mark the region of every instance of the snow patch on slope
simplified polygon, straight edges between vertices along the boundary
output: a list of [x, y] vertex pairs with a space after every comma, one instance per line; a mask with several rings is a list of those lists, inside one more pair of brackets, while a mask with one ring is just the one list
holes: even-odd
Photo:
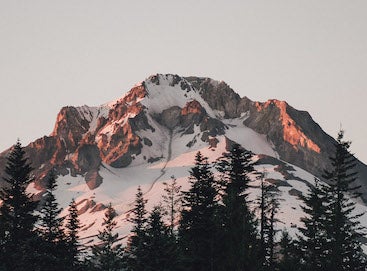
[[89, 122], [89, 132], [94, 133], [97, 127], [97, 122], [99, 118], [107, 118], [110, 108], [106, 106], [103, 105], [98, 107], [92, 107], [85, 105], [76, 108], [81, 118]]
[[[155, 159], [167, 157], [168, 149], [167, 145], [169, 138], [169, 130], [158, 123], [148, 114], [146, 114], [148, 121], [149, 125], [153, 128], [154, 132], [150, 129], [137, 131], [136, 133], [143, 141], [143, 147], [141, 150], [141, 154], [136, 157], [133, 161], [131, 165], [134, 166], [144, 164], [146, 164], [150, 158], [152, 159], [157, 158]], [[144, 138], [145, 138], [151, 141], [151, 146], [144, 144]]]
[[[195, 154], [199, 150], [213, 161], [225, 151], [225, 138], [220, 136], [217, 148], [211, 148], [200, 142], [187, 154], [183, 154], [173, 151], [172, 160], [168, 161], [163, 176], [161, 170], [165, 163], [159, 161], [148, 167], [146, 164], [117, 169], [104, 164], [100, 171], [103, 181], [102, 185], [90, 191], [82, 176], [72, 177], [70, 175], [59, 177], [58, 182], [59, 186], [56, 193], [58, 201], [62, 207], [67, 207], [73, 197], [77, 202], [92, 201], [96, 204], [102, 204], [106, 206], [111, 202], [118, 215], [116, 219], [117, 225], [117, 231], [121, 237], [128, 235], [131, 229], [131, 225], [128, 221], [138, 186], [142, 188], [144, 196], [148, 201], [147, 206], [148, 211], [161, 202], [164, 187], [163, 182], [169, 180], [174, 175], [184, 191], [188, 190], [190, 186], [188, 180], [190, 168], [193, 166]], [[278, 186], [280, 203], [280, 208], [276, 217], [278, 221], [275, 226], [279, 230], [286, 228], [294, 236], [298, 232], [297, 227], [302, 226], [301, 219], [304, 215], [301, 208], [302, 201], [290, 191], [294, 189], [304, 194], [308, 192], [308, 183], [314, 184], [314, 176], [295, 166], [288, 164], [294, 168], [293, 174], [295, 178], [285, 180], [284, 176], [278, 172], [276, 165], [264, 164], [255, 167], [259, 172], [266, 172], [266, 178], [283, 181], [286, 185]], [[93, 242], [103, 220], [104, 210], [93, 212], [89, 209], [79, 216], [84, 226], [81, 236], [85, 242]], [[254, 179], [251, 184], [249, 200], [254, 207], [260, 194], [260, 179]], [[356, 213], [367, 211], [367, 207], [361, 203], [357, 203]], [[172, 142], [172, 146], [181, 144], [177, 133]], [[367, 226], [367, 214], [361, 217], [362, 225]], [[78, 208], [83, 208], [82, 203]], [[66, 209], [62, 215], [66, 215]], [[123, 238], [122, 242], [127, 241]], [[159, 180], [155, 179], [160, 176]]]
[[[177, 136], [173, 141], [172, 146], [173, 144], [173, 150], [172, 159], [167, 163], [166, 167], [170, 168], [187, 167], [193, 166], [196, 153], [199, 151], [205, 156], [209, 158], [209, 162], [214, 162], [219, 157], [221, 157], [226, 150], [226, 141], [224, 136], [216, 137], [219, 141], [216, 148], [212, 148], [206, 143], [200, 141], [196, 144], [194, 148], [189, 148], [183, 145], [181, 140], [177, 140]], [[160, 168], [164, 164], [160, 163], [150, 167], [153, 168]], [[175, 151], [181, 148], [185, 148], [189, 149], [185, 152], [181, 152]]]
[[267, 140], [265, 135], [258, 134], [253, 130], [244, 125], [243, 122], [247, 116], [241, 116], [243, 117], [232, 119], [223, 119], [222, 122], [230, 128], [226, 130], [226, 136], [233, 141], [235, 141], [246, 149], [251, 151], [257, 154], [266, 154], [266, 155], [278, 158], [279, 156], [273, 148], [273, 146]]
[[[201, 96], [197, 90], [193, 89], [189, 89], [183, 90], [180, 84], [173, 85], [174, 75], [157, 75], [159, 78], [159, 84], [155, 83], [150, 80], [145, 80], [145, 85], [148, 95], [140, 102], [147, 108], [149, 113], [154, 115], [160, 113], [165, 109], [175, 106], [179, 106], [181, 109], [185, 106], [187, 102], [194, 100], [198, 101], [206, 111], [210, 117], [216, 117], [213, 111], [207, 103]], [[189, 84], [185, 79], [181, 78], [180, 82], [183, 82], [189, 85]]]

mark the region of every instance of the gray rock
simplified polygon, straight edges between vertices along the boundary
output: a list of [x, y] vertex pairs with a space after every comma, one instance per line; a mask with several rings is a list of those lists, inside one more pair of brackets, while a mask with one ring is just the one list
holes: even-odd
[[156, 116], [157, 121], [168, 128], [171, 129], [175, 128], [180, 122], [180, 120], [181, 108], [177, 106], [172, 106], [174, 107], [171, 107], [162, 111], [162, 113]]
[[95, 145], [88, 144], [84, 144], [79, 147], [76, 152], [77, 158], [76, 163], [77, 161], [77, 166], [80, 170], [82, 172], [87, 172], [93, 170], [97, 170], [101, 164], [101, 158], [99, 154], [99, 150], [97, 146]]
[[103, 178], [100, 175], [97, 169], [96, 169], [89, 171], [85, 176], [85, 180], [88, 187], [91, 190], [98, 188], [102, 183], [103, 182]]
[[149, 139], [145, 137], [144, 136], [143, 141], [144, 145], [149, 146], [149, 147], [153, 145], [152, 141]]

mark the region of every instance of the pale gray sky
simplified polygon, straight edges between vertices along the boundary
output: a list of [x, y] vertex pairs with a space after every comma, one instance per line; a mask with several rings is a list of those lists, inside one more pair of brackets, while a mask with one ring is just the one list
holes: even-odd
[[242, 96], [255, 100], [264, 101], [270, 98], [285, 100], [297, 109], [307, 110], [325, 131], [335, 137], [341, 122], [346, 132], [346, 137], [353, 141], [352, 149], [360, 159], [367, 163], [367, 116], [365, 112], [367, 93], [367, 0], [338, 0], [240, 1], [189, 0], [145, 1], [43, 0], [0, 0], [0, 125], [1, 129], [0, 150], [7, 148], [20, 137], [24, 145], [35, 139], [51, 132], [58, 112], [63, 105], [98, 105], [117, 98], [130, 89], [132, 85], [155, 73], [172, 73], [184, 76], [206, 76], [225, 81]]

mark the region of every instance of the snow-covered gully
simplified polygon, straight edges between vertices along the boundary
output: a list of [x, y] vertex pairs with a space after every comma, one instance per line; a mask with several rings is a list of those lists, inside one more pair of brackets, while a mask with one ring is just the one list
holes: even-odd
[[151, 185], [147, 191], [143, 194], [145, 195], [151, 191], [156, 183], [161, 177], [165, 175], [166, 171], [166, 167], [170, 160], [171, 160], [172, 152], [172, 146], [173, 132], [170, 128], [169, 134], [169, 138], [168, 149], [167, 157], [165, 162], [160, 172], [161, 172], [159, 176], [154, 179]]
[[[160, 178], [166, 174], [166, 167], [169, 162], [170, 162], [172, 155], [172, 144], [173, 136], [173, 132], [170, 128], [169, 133], [169, 139], [168, 146], [167, 157], [165, 162], [162, 167], [160, 171], [160, 173], [156, 178], [152, 180], [151, 184], [148, 190], [143, 193], [143, 195], [145, 195], [149, 193]], [[130, 208], [123, 214], [129, 214], [132, 210], [132, 206], [134, 205], [134, 201], [126, 205]]]

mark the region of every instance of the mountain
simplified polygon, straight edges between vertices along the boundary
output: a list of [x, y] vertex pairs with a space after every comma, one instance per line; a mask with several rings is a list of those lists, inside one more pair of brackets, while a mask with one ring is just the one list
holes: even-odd
[[[185, 190], [188, 186], [187, 178], [189, 169], [193, 164], [195, 153], [199, 150], [213, 162], [235, 142], [257, 154], [258, 163], [257, 170], [266, 172], [268, 182], [276, 184], [282, 199], [278, 227], [286, 227], [291, 229], [297, 225], [302, 214], [299, 197], [314, 181], [315, 176], [321, 178], [323, 170], [330, 167], [329, 157], [334, 151], [334, 139], [323, 131], [307, 112], [296, 110], [284, 101], [270, 100], [263, 103], [252, 101], [246, 97], [242, 98], [224, 82], [206, 78], [156, 74], [136, 85], [121, 98], [97, 107], [82, 106], [78, 107], [67, 106], [60, 110], [52, 133], [36, 140], [24, 148], [31, 159], [35, 181], [27, 188], [40, 199], [44, 190], [46, 177], [51, 169], [56, 169], [58, 176], [58, 185], [57, 198], [63, 207], [67, 206], [72, 198], [76, 199], [84, 226], [82, 236], [93, 239], [102, 220], [104, 210], [110, 201], [119, 215], [118, 224], [120, 233], [125, 236], [129, 231], [129, 225], [126, 221], [133, 202], [137, 186], [141, 185], [150, 207], [159, 202], [163, 189], [162, 183], [174, 175]], [[359, 183], [362, 187], [362, 199], [367, 202], [367, 166], [358, 160]], [[9, 149], [0, 154], [0, 175], [4, 172], [5, 159]], [[251, 196], [254, 200], [258, 194], [258, 181], [254, 181]], [[357, 211], [366, 211], [365, 203], [359, 202]], [[367, 226], [367, 218], [363, 217], [364, 225]]]

